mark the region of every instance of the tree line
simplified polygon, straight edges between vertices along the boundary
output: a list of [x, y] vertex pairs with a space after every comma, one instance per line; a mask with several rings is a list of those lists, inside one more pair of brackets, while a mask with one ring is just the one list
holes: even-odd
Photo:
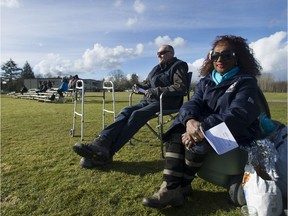
[[[23, 68], [18, 67], [16, 63], [11, 59], [5, 63], [1, 65], [1, 90], [4, 92], [10, 92], [14, 91], [19, 92], [20, 90], [24, 85], [24, 79], [31, 79], [36, 78], [33, 71], [31, 66], [30, 65], [26, 60], [26, 62], [23, 67]], [[114, 70], [109, 73], [109, 77], [105, 80], [110, 81], [112, 81], [114, 85], [116, 91], [123, 91], [131, 88], [132, 85], [139, 82], [139, 78], [137, 74], [132, 74], [130, 78], [128, 79], [125, 75], [123, 71], [119, 70]], [[59, 76], [57, 77], [53, 77], [50, 75], [48, 73], [46, 78], [60, 78]], [[38, 78], [42, 77], [39, 74]]]
[[[23, 87], [24, 83], [24, 79], [28, 79], [35, 78], [34, 73], [30, 65], [27, 60], [23, 67], [24, 68], [19, 68], [15, 62], [11, 59], [4, 63], [1, 67], [1, 90], [5, 92], [9, 92], [14, 91], [18, 92]], [[112, 81], [114, 85], [115, 91], [122, 91], [126, 90], [131, 89], [132, 85], [139, 82], [139, 78], [137, 74], [132, 74], [130, 78], [126, 77], [124, 72], [120, 70], [113, 70], [109, 73], [109, 77], [105, 80]], [[282, 81], [274, 81], [272, 74], [262, 74], [258, 79], [258, 84], [262, 91], [267, 92], [287, 92], [287, 79]], [[196, 86], [196, 82], [191, 82], [192, 89]], [[54, 78], [50, 76], [46, 78]]]
[[5, 63], [1, 66], [1, 90], [5, 92], [18, 91], [18, 93], [23, 86], [24, 84], [24, 79], [35, 78], [35, 76], [30, 65], [26, 60], [26, 62], [23, 67], [24, 68], [19, 68], [15, 62], [11, 59]]

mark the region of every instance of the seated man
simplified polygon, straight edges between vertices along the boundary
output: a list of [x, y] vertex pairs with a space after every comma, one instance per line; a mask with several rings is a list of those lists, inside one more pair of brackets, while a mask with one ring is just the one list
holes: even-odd
[[28, 92], [28, 90], [26, 86], [24, 84], [20, 91], [21, 95], [23, 95], [23, 94]]
[[137, 104], [123, 108], [118, 115], [114, 122], [102, 131], [99, 136], [93, 141], [86, 144], [77, 143], [73, 146], [73, 150], [79, 155], [83, 157], [81, 160], [80, 165], [85, 168], [92, 168], [96, 166], [105, 164], [112, 161], [113, 155], [123, 147], [145, 123], [151, 119], [160, 109], [160, 102], [159, 102], [161, 93], [165, 92], [165, 96], [163, 100], [163, 109], [176, 109], [180, 108], [183, 102], [183, 97], [186, 93], [187, 85], [188, 67], [187, 63], [180, 60], [174, 57], [174, 48], [169, 45], [162, 45], [157, 53], [159, 64], [155, 66], [149, 74], [146, 80], [141, 84], [136, 85], [136, 89], [140, 88], [145, 89], [145, 94], [143, 99]]

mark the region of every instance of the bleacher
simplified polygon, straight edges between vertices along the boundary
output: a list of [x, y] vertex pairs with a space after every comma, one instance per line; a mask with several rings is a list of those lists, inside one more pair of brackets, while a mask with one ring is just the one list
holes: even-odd
[[[66, 92], [64, 92], [64, 98], [60, 98], [58, 94], [57, 93], [57, 88], [53, 88], [49, 89], [45, 92], [39, 92], [38, 93], [39, 89], [29, 89], [28, 92], [21, 94], [22, 93], [11, 92], [6, 94], [15, 98], [31, 100], [36, 100], [40, 102], [57, 103], [64, 103], [69, 101], [73, 101], [73, 89], [70, 89]], [[53, 100], [50, 99], [53, 94], [55, 95], [55, 99]]]

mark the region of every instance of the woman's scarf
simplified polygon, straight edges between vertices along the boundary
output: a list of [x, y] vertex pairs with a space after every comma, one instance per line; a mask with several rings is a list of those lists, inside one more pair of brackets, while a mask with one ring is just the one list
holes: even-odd
[[222, 82], [222, 81], [230, 78], [234, 76], [238, 73], [239, 69], [239, 67], [235, 66], [230, 70], [231, 71], [226, 72], [223, 76], [214, 69], [213, 68], [212, 75], [213, 80], [216, 84], [217, 85]]

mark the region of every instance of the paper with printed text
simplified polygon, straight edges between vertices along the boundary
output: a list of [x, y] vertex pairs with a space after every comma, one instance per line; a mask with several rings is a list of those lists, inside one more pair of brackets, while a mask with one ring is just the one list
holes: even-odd
[[235, 139], [229, 129], [225, 123], [226, 122], [223, 122], [219, 124], [208, 130], [204, 132], [201, 127], [201, 130], [204, 135], [206, 139], [216, 152], [219, 155], [223, 154], [234, 149], [238, 147], [238, 145]]

